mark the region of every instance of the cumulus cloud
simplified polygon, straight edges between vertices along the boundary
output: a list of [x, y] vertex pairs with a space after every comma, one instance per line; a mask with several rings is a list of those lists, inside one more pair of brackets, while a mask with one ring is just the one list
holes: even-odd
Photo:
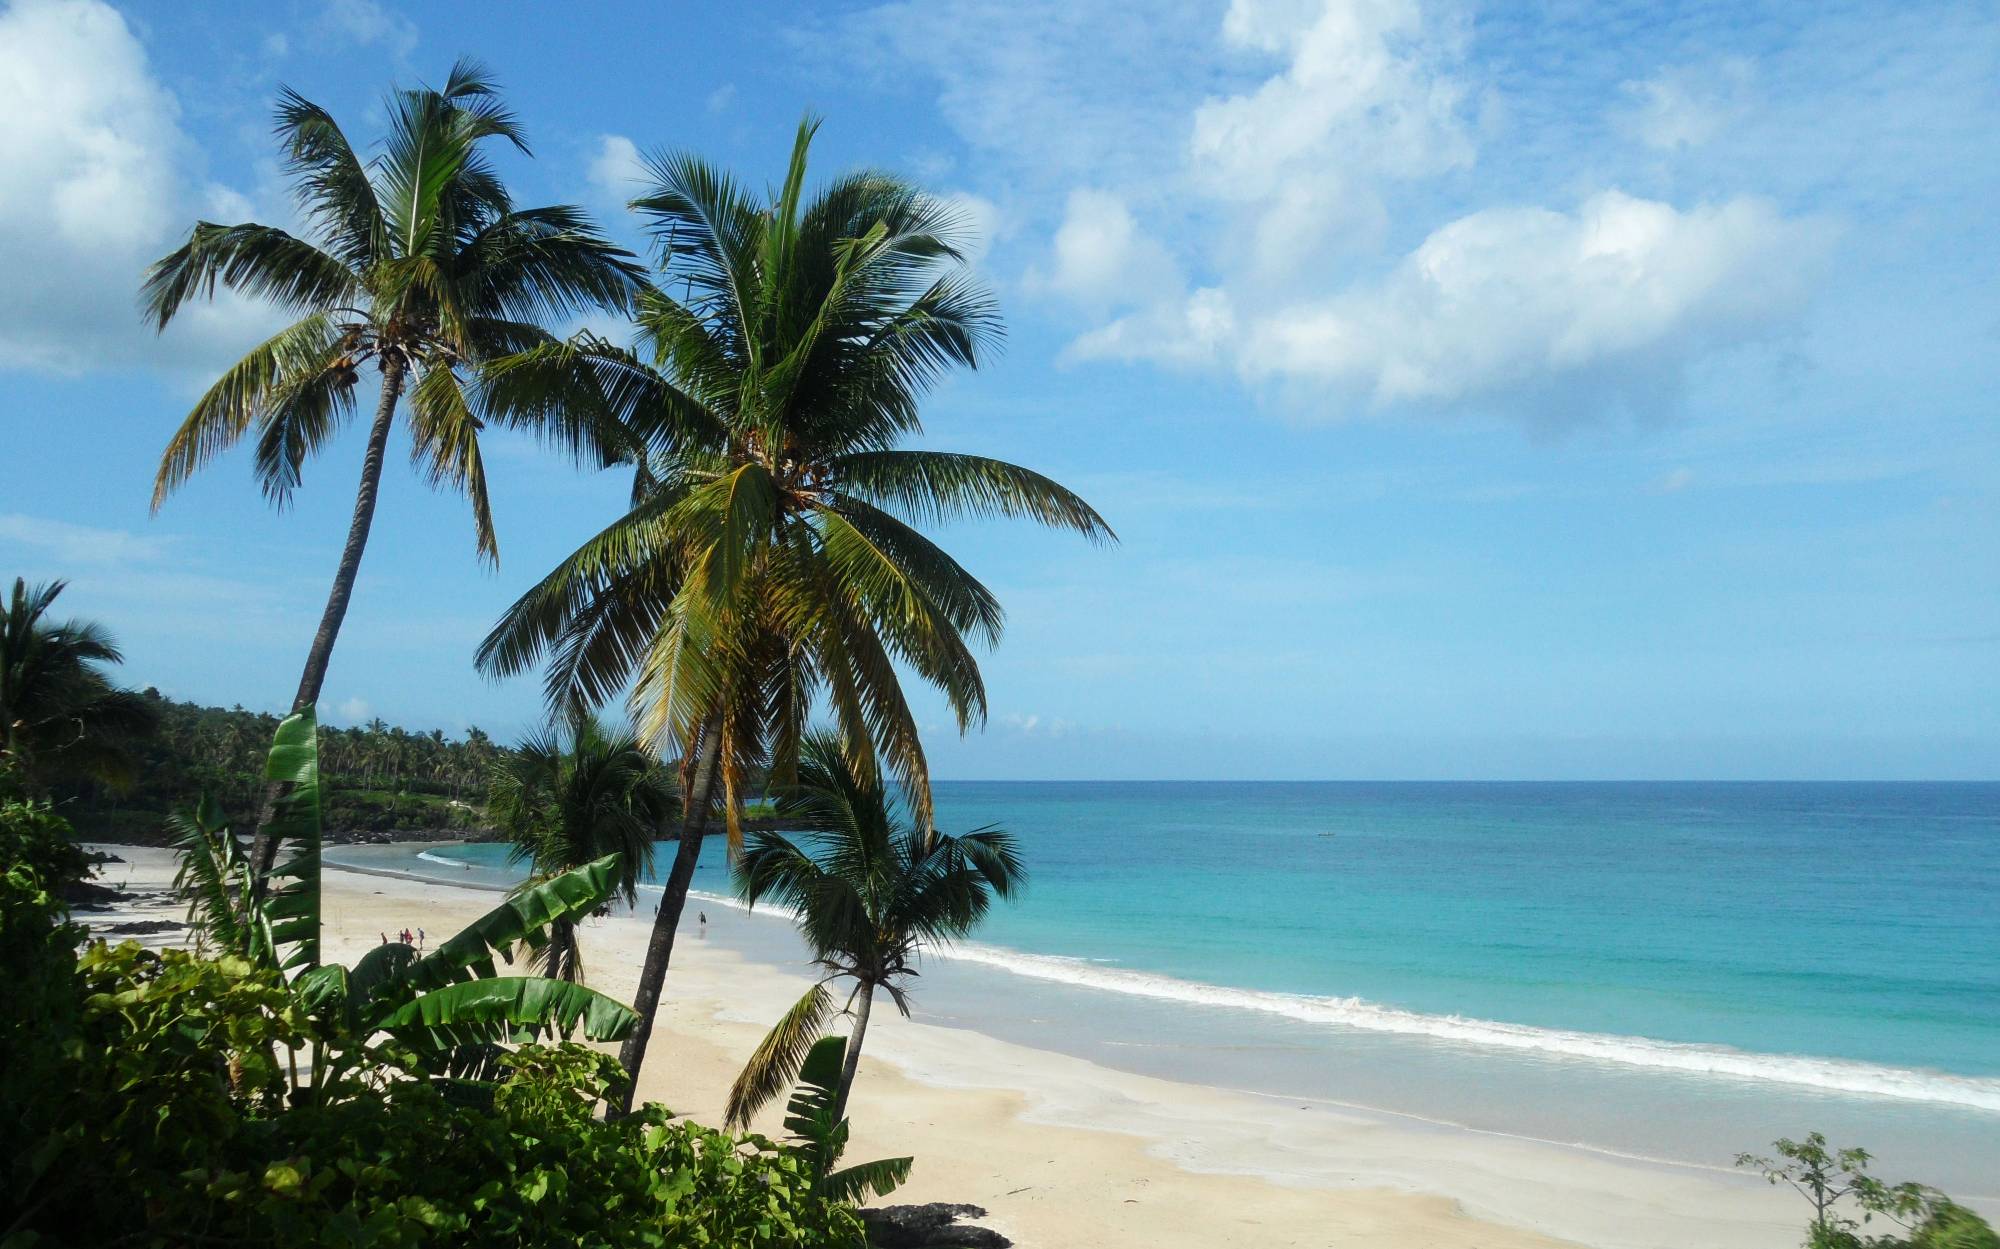
[[1168, 293], [1181, 284], [1172, 257], [1163, 245], [1143, 231], [1124, 199], [1110, 192], [1096, 189], [1079, 189], [1069, 194], [1065, 216], [1053, 239], [1049, 266], [1029, 274], [1029, 287], [1061, 295], [1087, 307], [1100, 308], [1145, 301]]
[[[1475, 161], [1474, 143], [1462, 118], [1461, 33], [1415, 0], [1234, 0], [1220, 30], [1227, 47], [1278, 58], [1276, 70], [1252, 88], [1208, 99], [1193, 111], [1186, 176], [1206, 197], [1223, 243], [1212, 250], [1212, 280], [1195, 286], [1181, 279], [1177, 259], [1117, 197], [1076, 190], [1051, 244], [1052, 270], [1041, 282], [1105, 313], [1067, 348], [1068, 360], [1106, 359], [1231, 368], [1245, 379], [1328, 400], [1330, 413], [1353, 407], [1478, 405], [1527, 412], [1544, 425], [1618, 409], [1655, 415], [1673, 405], [1689, 368], [1704, 354], [1765, 335], [1803, 305], [1828, 235], [1822, 222], [1791, 217], [1754, 196], [1681, 206], [1604, 187], [1567, 209], [1527, 205], [1478, 208], [1445, 223], [1389, 267], [1329, 255], [1331, 239], [1368, 239], [1389, 188], [1450, 175]], [[1646, 144], [1665, 149], [1703, 142], [1747, 90], [1748, 70], [1738, 64], [1627, 85], [1630, 129]]]
[[325, 29], [357, 45], [366, 46], [381, 45], [397, 56], [408, 56], [419, 42], [419, 33], [414, 23], [399, 13], [392, 12], [373, 0], [331, 0], [324, 11], [322, 24]]
[[141, 322], [135, 299], [147, 263], [168, 251], [197, 216], [230, 216], [246, 206], [240, 194], [190, 181], [184, 171], [200, 164], [199, 154], [179, 128], [179, 103], [152, 75], [144, 50], [117, 11], [96, 0], [15, 0], [0, 17], [0, 177], [0, 271], [8, 275], [5, 299], [0, 301], [0, 366], [70, 372], [88, 365], [175, 361], [184, 364], [251, 341], [269, 323], [263, 312], [233, 297], [190, 307], [162, 341]]
[[1289, 308], [1247, 327], [1238, 364], [1247, 376], [1322, 379], [1365, 393], [1378, 402], [1450, 403], [1482, 395], [1535, 393], [1553, 379], [1597, 377], [1621, 401], [1637, 408], [1699, 353], [1757, 335], [1799, 306], [1827, 235], [1820, 223], [1785, 218], [1766, 202], [1747, 198], [1683, 209], [1609, 190], [1591, 197], [1570, 213], [1534, 208], [1488, 208], [1439, 228], [1379, 283]]
[[1283, 68], [1250, 91], [1208, 100], [1194, 112], [1190, 153], [1194, 175], [1211, 195], [1251, 206], [1254, 263], [1266, 272], [1296, 264], [1336, 234], [1371, 234], [1383, 212], [1376, 188], [1384, 181], [1428, 176], [1471, 163], [1474, 154], [1459, 115], [1465, 91], [1450, 71], [1459, 57], [1457, 33], [1427, 16], [1417, 0], [1233, 0], [1222, 25], [1223, 41], [1233, 48], [1281, 58]]
[[639, 185], [645, 176], [643, 159], [634, 142], [624, 135], [607, 134], [600, 137], [597, 149], [589, 165], [588, 176], [594, 187], [621, 204], [639, 194]]

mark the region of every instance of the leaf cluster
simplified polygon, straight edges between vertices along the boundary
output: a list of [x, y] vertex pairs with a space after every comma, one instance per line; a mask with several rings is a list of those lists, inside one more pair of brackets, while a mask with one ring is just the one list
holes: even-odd
[[[1797, 1191], [1814, 1208], [1804, 1244], [1807, 1249], [2000, 1249], [2000, 1237], [1978, 1214], [1954, 1203], [1940, 1191], [1917, 1182], [1887, 1183], [1869, 1172], [1874, 1157], [1864, 1148], [1832, 1146], [1821, 1132], [1809, 1132], [1801, 1141], [1782, 1138], [1773, 1143], [1775, 1157], [1742, 1153], [1735, 1165], [1755, 1171], [1773, 1185], [1785, 1185]], [[1881, 1235], [1866, 1235], [1866, 1227], [1879, 1215], [1901, 1230]]]

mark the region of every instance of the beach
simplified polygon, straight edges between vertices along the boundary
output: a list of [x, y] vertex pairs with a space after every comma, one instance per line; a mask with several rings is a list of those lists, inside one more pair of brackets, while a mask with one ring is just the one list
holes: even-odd
[[[1744, 1175], [1654, 1162], [1314, 1103], [1229, 1091], [1143, 1076], [961, 1029], [904, 1020], [884, 1011], [871, 1029], [853, 1104], [852, 1160], [912, 1154], [916, 1169], [892, 1202], [965, 1201], [990, 1211], [984, 1223], [1029, 1246], [1219, 1246], [1330, 1245], [1510, 1249], [1570, 1244], [1602, 1249], [1774, 1249], [1796, 1243], [1803, 1213], [1794, 1199]], [[806, 985], [805, 969], [769, 967], [699, 934], [692, 902], [681, 931], [640, 1094], [699, 1120], [719, 1124], [726, 1087], [762, 1032]], [[492, 906], [491, 890], [329, 866], [323, 885], [327, 956], [350, 962], [388, 933], [421, 927], [433, 942]], [[124, 861], [106, 866], [103, 879], [155, 900], [85, 915], [95, 927], [177, 918], [179, 909], [159, 897], [173, 874], [170, 851], [105, 846]], [[629, 1001], [648, 925], [638, 916], [589, 921], [581, 939], [592, 984]], [[782, 1135], [775, 1108], [756, 1127]], [[739, 918], [710, 908], [717, 929]], [[177, 939], [169, 933], [140, 937], [155, 944]]]

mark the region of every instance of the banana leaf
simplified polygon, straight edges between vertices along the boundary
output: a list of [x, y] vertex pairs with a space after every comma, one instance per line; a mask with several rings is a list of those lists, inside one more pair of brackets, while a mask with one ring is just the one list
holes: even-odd
[[472, 977], [489, 978], [495, 977], [494, 955], [511, 964], [515, 945], [535, 947], [545, 943], [548, 925], [560, 919], [582, 918], [603, 905], [615, 886], [620, 856], [613, 854], [557, 876], [539, 885], [509, 896], [503, 903], [439, 945], [434, 952], [411, 965], [406, 979], [419, 990], [437, 989]]
[[321, 889], [320, 885], [322, 829], [316, 715], [311, 707], [289, 715], [280, 725], [267, 760], [266, 779], [291, 786], [278, 801], [268, 830], [281, 849], [291, 854], [272, 871], [272, 881], [285, 883], [275, 888], [266, 905], [275, 943], [294, 947], [283, 963], [284, 969], [317, 967], [320, 963]]
[[551, 1033], [567, 1038], [579, 1029], [588, 1041], [618, 1041], [627, 1036], [640, 1019], [634, 1011], [605, 995], [581, 985], [538, 977], [515, 976], [467, 980], [429, 992], [399, 1008], [380, 1023], [381, 1028], [400, 1039], [438, 1049], [516, 1042], [525, 1034], [540, 1035]]

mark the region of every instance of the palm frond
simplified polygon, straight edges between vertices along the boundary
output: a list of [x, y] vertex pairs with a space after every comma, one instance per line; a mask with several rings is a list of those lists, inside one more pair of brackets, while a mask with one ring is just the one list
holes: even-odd
[[814, 1042], [821, 1037], [834, 1009], [833, 998], [822, 981], [810, 987], [764, 1037], [730, 1087], [726, 1107], [726, 1125], [735, 1130], [744, 1129], [761, 1109], [791, 1085]]

